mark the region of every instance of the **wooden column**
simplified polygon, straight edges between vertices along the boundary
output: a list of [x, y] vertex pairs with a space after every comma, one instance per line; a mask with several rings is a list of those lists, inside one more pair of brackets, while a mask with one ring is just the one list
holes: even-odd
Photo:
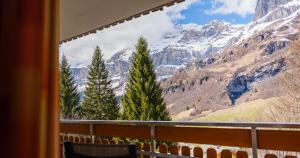
[[36, 158], [58, 158], [59, 154], [59, 111], [58, 100], [59, 96], [58, 85], [58, 48], [59, 4], [59, 0], [0, 0], [0, 67], [1, 71], [0, 84], [0, 122], [1, 128], [0, 133], [1, 145], [0, 149], [1, 157]]

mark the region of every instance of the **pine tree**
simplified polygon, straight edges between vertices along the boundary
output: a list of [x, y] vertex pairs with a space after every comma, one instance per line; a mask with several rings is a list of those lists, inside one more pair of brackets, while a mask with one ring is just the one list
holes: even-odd
[[98, 46], [97, 46], [94, 53], [92, 61], [92, 65], [90, 67], [88, 77], [88, 81], [83, 102], [82, 105], [83, 110], [83, 114], [86, 119], [99, 120], [114, 120], [118, 118], [119, 114], [119, 107], [116, 100], [115, 95], [108, 79], [108, 72], [106, 69], [104, 60], [100, 50]]
[[63, 55], [60, 64], [60, 106], [61, 104], [62, 117], [65, 119], [72, 119], [76, 118], [80, 101], [80, 96], [77, 90], [77, 86], [75, 83], [74, 77], [72, 75], [71, 71], [70, 66], [65, 55]]
[[162, 90], [159, 85], [156, 81], [156, 75], [155, 75], [153, 63], [150, 57], [147, 43], [144, 38], [139, 38], [138, 42], [136, 46], [136, 51], [133, 55], [131, 61], [132, 65], [129, 73], [129, 77], [127, 85], [126, 84], [125, 94], [122, 98], [123, 114], [123, 119], [132, 120], [170, 120], [169, 114], [166, 109], [166, 105], [162, 96]]

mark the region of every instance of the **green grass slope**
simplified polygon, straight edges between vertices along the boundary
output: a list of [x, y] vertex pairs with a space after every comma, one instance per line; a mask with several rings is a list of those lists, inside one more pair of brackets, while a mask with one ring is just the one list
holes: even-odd
[[270, 98], [266, 99], [259, 99], [252, 101], [240, 104], [240, 105], [230, 108], [216, 111], [208, 114], [206, 116], [195, 119], [192, 121], [238, 121], [242, 122], [259, 121], [263, 121], [265, 117], [264, 114], [265, 113], [269, 110], [272, 105], [277, 99], [278, 98]]

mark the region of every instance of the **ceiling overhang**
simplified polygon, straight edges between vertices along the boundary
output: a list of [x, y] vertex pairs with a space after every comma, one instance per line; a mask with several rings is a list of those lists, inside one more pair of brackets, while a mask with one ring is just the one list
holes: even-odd
[[61, 5], [60, 30], [61, 30], [60, 37], [60, 42], [66, 42], [95, 32], [111, 26], [117, 25], [124, 22], [156, 11], [163, 10], [163, 7], [172, 5], [176, 3], [182, 2], [185, 0], [61, 0]]

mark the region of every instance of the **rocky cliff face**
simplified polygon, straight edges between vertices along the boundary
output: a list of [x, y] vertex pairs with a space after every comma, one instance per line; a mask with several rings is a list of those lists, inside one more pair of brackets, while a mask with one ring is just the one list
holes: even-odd
[[126, 75], [129, 70], [129, 60], [131, 52], [130, 50], [126, 49], [118, 52], [114, 55], [108, 60], [106, 62], [107, 68], [110, 74], [110, 77]]
[[254, 20], [256, 21], [260, 19], [265, 22], [269, 22], [274, 20], [286, 17], [290, 15], [300, 8], [300, 1], [298, 0], [258, 0], [257, 3]]
[[279, 72], [281, 72], [284, 66], [286, 66], [285, 58], [281, 58], [265, 65], [259, 67], [252, 72], [245, 75], [244, 74], [242, 75], [236, 74], [227, 86], [227, 93], [233, 105], [235, 104], [235, 101], [245, 93], [252, 89], [252, 84], [256, 82], [276, 76]]
[[[195, 62], [201, 62], [207, 58], [215, 54], [220, 50], [225, 47], [234, 43], [238, 39], [237, 32], [241, 31], [242, 25], [233, 25], [225, 22], [219, 21], [213, 21], [208, 24], [203, 26], [192, 24], [182, 25], [178, 25], [176, 31], [167, 33], [162, 40], [155, 44], [149, 45], [151, 52], [151, 57], [153, 61], [158, 80], [163, 79], [169, 77], [173, 75], [179, 70], [191, 65]], [[110, 77], [112, 78], [113, 84], [118, 94], [122, 94], [126, 81], [128, 72], [130, 65], [130, 60], [131, 53], [135, 50], [125, 49], [118, 52], [110, 58], [107, 62], [107, 67], [110, 73]]]
[[72, 69], [72, 74], [74, 77], [76, 83], [80, 86], [84, 86], [86, 83], [86, 79], [88, 75], [88, 67], [81, 67], [79, 68], [72, 68], [71, 71]]
[[293, 1], [291, 0], [258, 0], [257, 3], [255, 11], [255, 15], [254, 20], [256, 20], [261, 18], [268, 14], [270, 12], [276, 9], [281, 5], [286, 4], [288, 2]]

